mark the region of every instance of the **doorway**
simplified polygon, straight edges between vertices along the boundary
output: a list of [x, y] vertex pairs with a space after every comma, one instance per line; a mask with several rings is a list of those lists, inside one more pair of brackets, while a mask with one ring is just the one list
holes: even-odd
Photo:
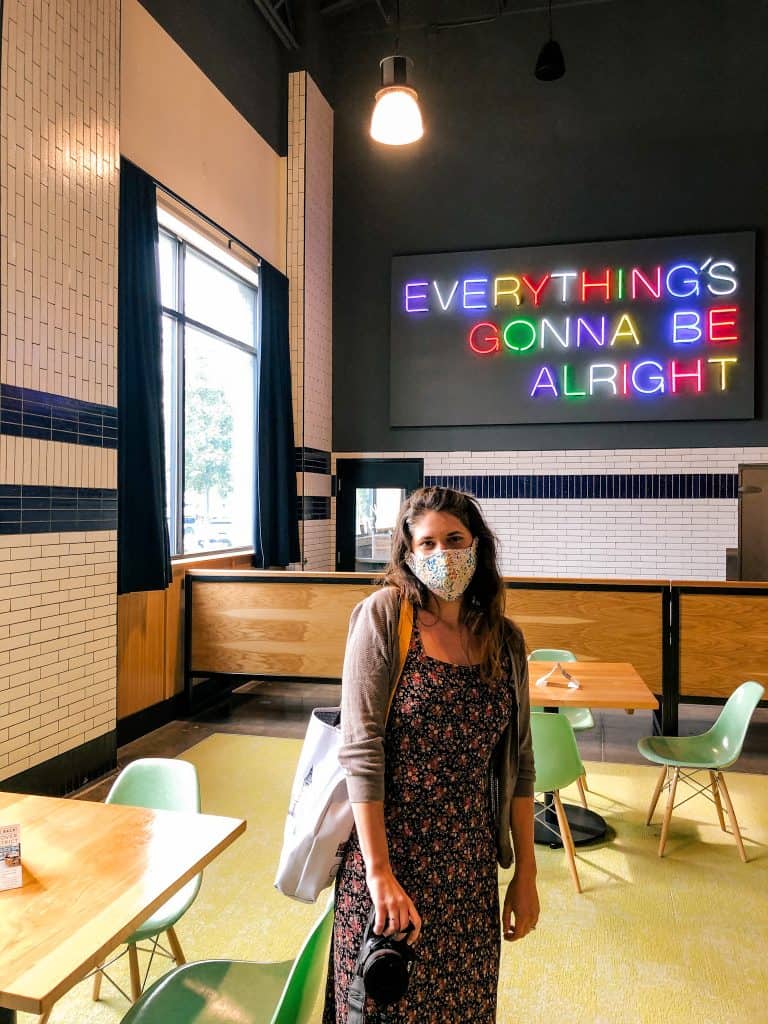
[[392, 534], [401, 504], [409, 494], [423, 485], [423, 459], [341, 459], [336, 461], [336, 570], [375, 573], [382, 571], [389, 562]]

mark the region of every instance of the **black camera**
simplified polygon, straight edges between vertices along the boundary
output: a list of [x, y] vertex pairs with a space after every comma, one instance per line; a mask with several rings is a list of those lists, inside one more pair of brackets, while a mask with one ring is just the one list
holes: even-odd
[[[357, 974], [362, 978], [366, 994], [381, 1006], [387, 1006], [401, 999], [406, 994], [410, 973], [415, 955], [405, 938], [397, 939], [391, 936], [378, 935], [373, 932], [375, 912], [371, 912], [364, 934], [358, 959]], [[413, 930], [410, 923], [407, 932]]]

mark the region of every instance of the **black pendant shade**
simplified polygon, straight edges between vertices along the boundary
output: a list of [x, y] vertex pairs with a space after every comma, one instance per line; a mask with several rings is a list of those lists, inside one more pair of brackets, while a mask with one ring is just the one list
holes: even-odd
[[542, 47], [537, 60], [535, 70], [535, 77], [541, 81], [554, 81], [562, 78], [565, 73], [565, 63], [563, 54], [559, 44], [553, 39], [549, 39]]

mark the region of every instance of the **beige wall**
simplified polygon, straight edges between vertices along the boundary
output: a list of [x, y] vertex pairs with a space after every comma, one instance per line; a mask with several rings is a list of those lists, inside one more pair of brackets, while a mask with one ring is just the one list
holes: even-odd
[[286, 162], [257, 133], [182, 50], [136, 0], [122, 0], [121, 103], [120, 152], [285, 272]]

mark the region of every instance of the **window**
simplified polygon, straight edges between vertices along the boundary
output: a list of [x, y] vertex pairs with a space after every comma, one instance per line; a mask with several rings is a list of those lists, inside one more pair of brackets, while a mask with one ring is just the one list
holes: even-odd
[[258, 272], [162, 207], [157, 211], [160, 225], [159, 254], [163, 316], [163, 369], [168, 521], [172, 555], [187, 555], [253, 544], [254, 512], [255, 419], [258, 342]]

